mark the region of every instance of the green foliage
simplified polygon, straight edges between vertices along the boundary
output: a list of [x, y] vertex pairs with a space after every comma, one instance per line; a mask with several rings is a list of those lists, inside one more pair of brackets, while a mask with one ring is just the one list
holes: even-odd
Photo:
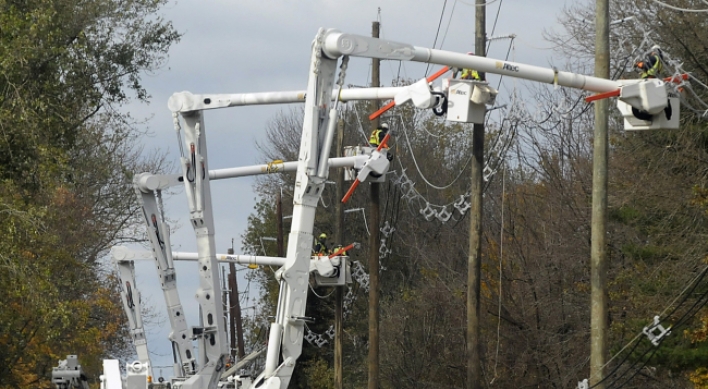
[[157, 69], [165, 60], [167, 49], [180, 38], [169, 23], [153, 15], [165, 1], [145, 0], [116, 1], [112, 0], [0, 0], [0, 215], [0, 231], [4, 238], [0, 242], [0, 293], [5, 297], [0, 309], [0, 388], [50, 388], [50, 369], [68, 354], [77, 354], [92, 381], [96, 382], [101, 370], [100, 357], [125, 355], [128, 345], [115, 279], [102, 266], [101, 259], [110, 245], [126, 240], [142, 239], [130, 183], [132, 171], [150, 169], [158, 173], [162, 168], [160, 158], [142, 159], [136, 143], [139, 134], [132, 125], [132, 118], [116, 110], [131, 99], [146, 100], [148, 96], [139, 79], [143, 72]]
[[628, 224], [638, 219], [642, 214], [635, 208], [627, 206], [623, 206], [618, 208], [609, 210], [609, 216], [610, 220], [625, 224]]

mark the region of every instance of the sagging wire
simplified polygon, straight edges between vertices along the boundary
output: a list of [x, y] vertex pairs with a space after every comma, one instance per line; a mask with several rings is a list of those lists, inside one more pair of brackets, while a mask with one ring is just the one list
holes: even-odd
[[425, 183], [429, 186], [437, 190], [444, 190], [450, 187], [460, 178], [462, 174], [466, 169], [472, 159], [472, 157], [469, 158], [455, 179], [447, 185], [443, 186], [437, 186], [433, 184], [425, 177], [420, 168], [416, 159], [407, 133], [406, 126], [403, 121], [402, 115], [400, 116], [401, 124], [406, 141], [410, 154], [415, 166], [418, 173]]
[[358, 126], [357, 128], [362, 136], [364, 140], [364, 141], [368, 146], [368, 140], [369, 138], [364, 131], [363, 128], [362, 122], [360, 118], [356, 104], [353, 105], [355, 114], [357, 121]]

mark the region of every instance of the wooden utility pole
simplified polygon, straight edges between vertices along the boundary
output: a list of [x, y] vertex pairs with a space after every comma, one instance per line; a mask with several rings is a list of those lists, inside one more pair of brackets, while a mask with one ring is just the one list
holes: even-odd
[[[371, 182], [370, 187], [369, 222], [371, 226], [371, 233], [369, 239], [369, 254], [368, 263], [370, 282], [368, 314], [369, 334], [368, 367], [368, 389], [379, 389], [379, 255], [378, 251], [379, 245], [379, 212], [380, 208], [379, 199], [379, 183]], [[380, 63], [379, 59], [372, 59], [372, 87], [380, 87]], [[373, 22], [372, 27], [372, 37], [379, 38], [379, 22]], [[372, 105], [371, 112], [376, 112], [379, 108], [379, 104], [377, 100], [371, 100]], [[379, 123], [379, 119], [377, 118], [371, 122], [371, 130], [378, 128]]]
[[[606, 233], [607, 229], [608, 145], [608, 131], [609, 99], [602, 99], [595, 102], [594, 112], [595, 118], [593, 162], [592, 216], [591, 227], [591, 338], [590, 385], [597, 389], [604, 389], [604, 384], [595, 384], [604, 378], [608, 356], [607, 335], [609, 331], [608, 313], [607, 272], [607, 250]], [[610, 63], [609, 54], [609, 0], [596, 0], [595, 77], [609, 79], [610, 75], [609, 67]]]
[[[474, 389], [483, 388], [482, 382], [480, 327], [480, 300], [481, 266], [482, 229], [483, 207], [483, 184], [484, 152], [485, 130], [484, 124], [474, 123], [473, 128], [473, 161], [471, 165], [471, 198], [468, 267], [467, 306], [467, 389]], [[486, 0], [476, 0], [475, 17], [475, 54], [479, 56], [486, 56]], [[481, 79], [486, 79], [485, 74], [480, 72]]]
[[[230, 292], [229, 295], [229, 307], [231, 342], [231, 354], [233, 358], [238, 357], [239, 360], [245, 356], [245, 352], [241, 311], [238, 292], [237, 275], [235, 265], [233, 262], [229, 264], [229, 271], [228, 284]], [[234, 251], [233, 248], [229, 248], [228, 253], [233, 255]]]
[[[344, 290], [345, 286], [336, 286], [335, 317], [334, 359], [335, 381], [335, 389], [343, 389], [343, 349], [342, 345], [343, 339], [343, 306]], [[336, 210], [336, 225], [334, 237], [335, 241], [335, 245], [339, 244], [346, 246], [344, 239], [344, 207], [342, 201], [337, 201]], [[336, 175], [336, 198], [340, 199], [344, 197], [344, 169], [338, 168]], [[337, 148], [336, 157], [343, 157], [343, 144], [344, 122], [341, 118], [338, 123], [337, 142]]]

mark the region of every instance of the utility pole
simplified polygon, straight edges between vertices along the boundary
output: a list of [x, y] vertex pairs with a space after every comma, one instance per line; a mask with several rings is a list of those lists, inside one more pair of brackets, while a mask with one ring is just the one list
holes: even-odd
[[[379, 197], [380, 183], [371, 182], [370, 185], [370, 195], [369, 220], [371, 227], [371, 233], [369, 239], [369, 253], [368, 264], [370, 281], [368, 315], [369, 333], [368, 368], [368, 389], [379, 389], [379, 255], [378, 251], [379, 241], [379, 214], [380, 210]], [[380, 59], [372, 59], [372, 87], [380, 87]], [[373, 22], [372, 27], [372, 37], [379, 38], [379, 30], [380, 26], [379, 22]], [[379, 104], [377, 100], [371, 100], [372, 105], [371, 112], [376, 112], [379, 108]], [[377, 118], [372, 121], [372, 131], [378, 127], [379, 123], [379, 119]]]
[[[334, 325], [335, 331], [334, 348], [335, 389], [343, 389], [343, 306], [344, 290], [345, 286], [336, 286], [335, 316], [335, 321]], [[344, 240], [344, 209], [342, 201], [337, 201], [336, 210], [336, 225], [334, 237], [336, 243], [346, 247]], [[341, 199], [344, 195], [344, 169], [338, 168], [336, 175], [336, 198]], [[336, 157], [343, 157], [343, 144], [344, 122], [341, 118], [338, 123], [337, 142], [337, 146]]]
[[[485, 125], [474, 123], [473, 128], [473, 161], [471, 165], [471, 198], [468, 265], [467, 300], [467, 389], [474, 389], [482, 388], [481, 350], [480, 333], [480, 300], [481, 266], [482, 227], [483, 209], [483, 183]], [[486, 57], [486, 0], [476, 0], [475, 15], [475, 55]], [[486, 79], [485, 73], [479, 73], [482, 80]]]
[[[238, 292], [237, 275], [235, 265], [232, 261], [229, 265], [229, 272], [228, 283], [230, 292], [229, 295], [229, 307], [231, 341], [230, 345], [232, 358], [238, 357], [238, 360], [242, 359], [245, 355], [245, 351], [243, 335], [243, 330], [240, 303]], [[233, 246], [227, 250], [228, 254], [233, 255], [234, 251]]]
[[[602, 99], [595, 102], [594, 112], [595, 118], [593, 161], [592, 218], [591, 223], [591, 338], [590, 385], [597, 389], [604, 389], [604, 384], [596, 384], [605, 377], [605, 367], [608, 357], [607, 334], [609, 330], [608, 315], [607, 270], [607, 249], [606, 234], [607, 228], [608, 148], [608, 131], [609, 99]], [[596, 0], [596, 10], [595, 77], [610, 79], [609, 65], [609, 0]]]

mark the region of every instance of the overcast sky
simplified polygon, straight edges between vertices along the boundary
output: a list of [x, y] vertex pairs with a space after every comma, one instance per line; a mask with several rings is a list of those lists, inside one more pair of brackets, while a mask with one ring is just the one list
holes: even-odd
[[[162, 13], [185, 36], [171, 49], [169, 63], [158, 72], [144, 76], [144, 84], [152, 97], [150, 105], [132, 104], [125, 108], [137, 119], [150, 118], [146, 126], [153, 134], [144, 140], [145, 153], [166, 152], [177, 167], [178, 146], [167, 101], [172, 93], [182, 91], [196, 93], [238, 93], [301, 90], [306, 88], [311, 42], [320, 27], [335, 28], [348, 33], [371, 35], [372, 21], [381, 21], [381, 38], [432, 48], [437, 36], [436, 48], [459, 52], [474, 51], [474, 0], [298, 0], [241, 0], [219, 1], [181, 0], [167, 4]], [[490, 0], [487, 10], [487, 36], [517, 35], [510, 60], [550, 68], [552, 53], [541, 37], [545, 29], [557, 28], [556, 19], [564, 5], [562, 0]], [[210, 169], [252, 165], [266, 162], [254, 147], [256, 141], [262, 141], [265, 126], [278, 111], [289, 108], [281, 105], [232, 108], [205, 112], [205, 124]], [[211, 182], [215, 215], [217, 251], [224, 253], [234, 240], [236, 253], [240, 253], [240, 237], [255, 203], [252, 178]], [[144, 300], [162, 314], [161, 326], [153, 325], [147, 328], [153, 366], [171, 365], [172, 357], [167, 336], [169, 329], [163, 298], [153, 261], [136, 263], [137, 281]], [[168, 218], [178, 221], [172, 241], [174, 251], [196, 251], [194, 232], [189, 223], [186, 199], [181, 191], [167, 200]], [[197, 305], [194, 297], [198, 284], [196, 263], [177, 263], [177, 269], [180, 294], [190, 327], [198, 324]], [[381, 63], [382, 84], [387, 87], [397, 74], [408, 78], [419, 79], [425, 76], [426, 65], [409, 63], [399, 67], [398, 61]], [[369, 84], [369, 60], [351, 59], [345, 83], [361, 86]], [[509, 48], [509, 39], [493, 41], [487, 56], [503, 60]], [[155, 368], [155, 375], [172, 376], [170, 368]], [[488, 75], [492, 84], [496, 85], [495, 76]], [[429, 73], [438, 67], [432, 64]], [[502, 88], [500, 98], [507, 91]]]

